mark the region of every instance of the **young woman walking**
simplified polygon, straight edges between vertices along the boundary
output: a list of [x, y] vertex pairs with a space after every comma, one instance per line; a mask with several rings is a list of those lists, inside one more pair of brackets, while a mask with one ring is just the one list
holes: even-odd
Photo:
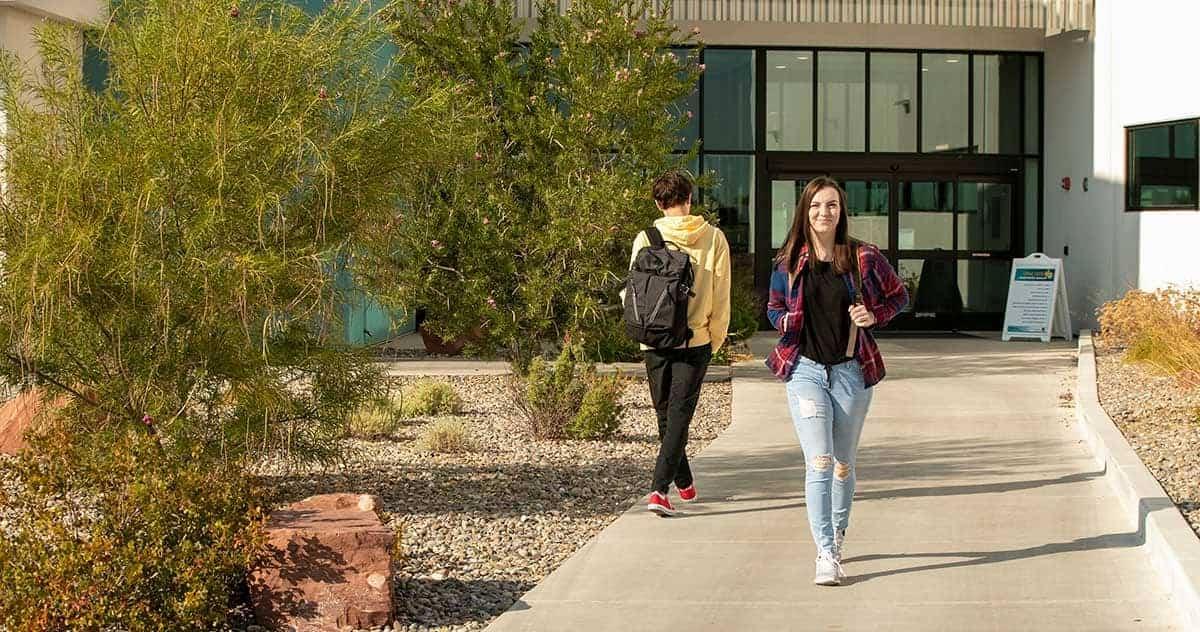
[[806, 460], [805, 498], [811, 531], [818, 551], [814, 581], [818, 585], [838, 585], [845, 577], [840, 560], [855, 486], [856, 451], [874, 387], [885, 375], [883, 360], [871, 329], [886, 324], [907, 305], [908, 295], [901, 280], [877, 247], [848, 237], [845, 193], [832, 178], [820, 177], [809, 182], [803, 192], [785, 244], [778, 253], [770, 287], [767, 316], [782, 337], [766, 361], [776, 376], [785, 382], [792, 419]]

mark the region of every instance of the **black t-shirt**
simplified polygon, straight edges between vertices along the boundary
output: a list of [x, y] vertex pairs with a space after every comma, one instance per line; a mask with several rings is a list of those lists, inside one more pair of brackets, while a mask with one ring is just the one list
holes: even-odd
[[850, 293], [843, 276], [836, 273], [831, 263], [810, 259], [803, 273], [803, 295], [804, 315], [803, 330], [800, 336], [800, 351], [803, 356], [822, 364], [837, 364], [850, 360], [846, 355], [850, 332], [849, 310], [850, 306]]

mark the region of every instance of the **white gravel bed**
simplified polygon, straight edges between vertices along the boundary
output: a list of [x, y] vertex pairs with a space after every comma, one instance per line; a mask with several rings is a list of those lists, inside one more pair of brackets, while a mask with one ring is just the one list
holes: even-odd
[[[630, 378], [623, 399], [625, 410], [618, 436], [608, 441], [534, 441], [518, 420], [508, 418], [510, 407], [503, 376], [441, 377], [454, 385], [464, 401], [475, 451], [446, 455], [423, 452], [414, 439], [427, 420], [416, 420], [385, 441], [352, 440], [347, 443], [348, 463], [340, 469], [276, 475], [269, 482], [289, 500], [320, 493], [346, 492], [379, 494], [393, 526], [401, 530], [404, 558], [397, 569], [394, 598], [398, 617], [393, 629], [409, 631], [480, 630], [648, 491], [658, 444], [656, 420], [644, 378]], [[690, 432], [688, 454], [696, 454], [730, 423], [731, 384], [706, 382]]]
[[1097, 370], [1099, 395], [1103, 408], [1118, 426], [1144, 463], [1163, 486], [1195, 531], [1200, 535], [1200, 420], [1197, 416], [1200, 405], [1200, 389], [1184, 389], [1172, 377], [1161, 375], [1146, 365], [1123, 362], [1123, 351], [1097, 343]]

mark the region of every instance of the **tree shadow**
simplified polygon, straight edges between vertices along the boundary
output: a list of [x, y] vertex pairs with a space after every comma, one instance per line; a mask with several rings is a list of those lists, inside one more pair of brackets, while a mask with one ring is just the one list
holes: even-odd
[[[319, 615], [318, 602], [307, 598], [303, 585], [344, 583], [343, 570], [347, 563], [343, 555], [312, 536], [289, 540], [286, 548], [266, 547], [257, 567], [264, 576], [276, 575], [289, 588], [282, 588], [267, 581], [262, 575], [252, 575], [249, 580], [248, 591], [255, 606], [255, 616], [263, 623], [277, 625], [285, 619], [310, 619]], [[288, 511], [297, 516], [314, 513], [310, 511]]]
[[1149, 514], [1156, 511], [1174, 511], [1176, 506], [1169, 498], [1155, 497], [1141, 500], [1137, 527], [1136, 531], [1098, 535], [1060, 542], [1049, 543], [1023, 548], [992, 551], [945, 551], [922, 553], [873, 554], [846, 558], [845, 563], [893, 559], [962, 558], [952, 562], [943, 562], [881, 571], [849, 577], [848, 585], [886, 577], [914, 573], [1021, 560], [1062, 553], [1124, 548], [1135, 548], [1144, 545], [1146, 540], [1146, 520]]
[[452, 578], [442, 580], [396, 577], [393, 600], [396, 605], [395, 627], [414, 624], [424, 627], [439, 629], [446, 626], [458, 626], [474, 623], [486, 623], [508, 610], [528, 591], [533, 588], [535, 582], [508, 580], [463, 580]]
[[[396, 514], [467, 514], [494, 518], [553, 512], [572, 517], [592, 517], [611, 514], [613, 505], [626, 501], [648, 483], [654, 456], [649, 450], [645, 455], [609, 458], [589, 463], [514, 463], [492, 464], [418, 463], [373, 463], [358, 467], [331, 470], [317, 474], [300, 473], [265, 477], [263, 482], [276, 489], [283, 501], [342, 490], [378, 495], [384, 499], [386, 511]], [[521, 503], [512, 502], [513, 497], [522, 499]]]

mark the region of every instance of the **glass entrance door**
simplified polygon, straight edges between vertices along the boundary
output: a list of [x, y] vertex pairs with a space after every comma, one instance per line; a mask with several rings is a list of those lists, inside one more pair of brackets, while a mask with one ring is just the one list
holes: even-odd
[[[990, 330], [1002, 327], [1010, 266], [1019, 246], [1016, 206], [1018, 192], [1016, 178], [1010, 175], [910, 174], [833, 174], [846, 190], [850, 235], [878, 246], [887, 255], [911, 294], [909, 305], [890, 328], [900, 330]], [[770, 179], [771, 257], [787, 237], [803, 188], [816, 174], [774, 174]]]

